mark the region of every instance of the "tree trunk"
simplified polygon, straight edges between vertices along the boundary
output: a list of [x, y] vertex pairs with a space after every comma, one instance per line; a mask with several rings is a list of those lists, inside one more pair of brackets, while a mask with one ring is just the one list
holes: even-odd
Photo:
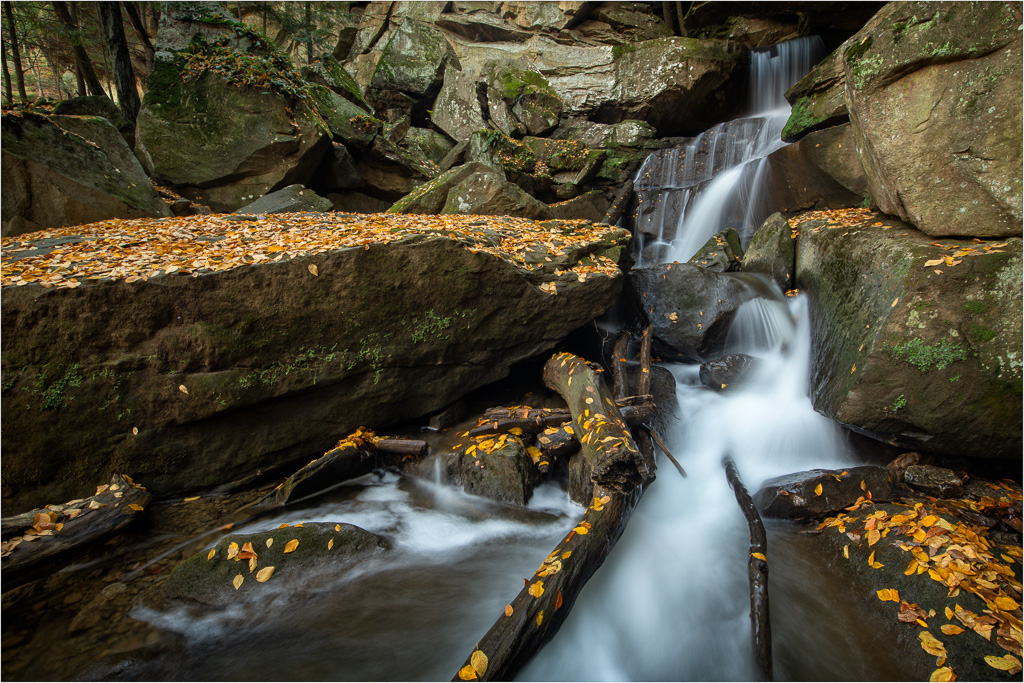
[[674, 23], [673, 18], [672, 3], [668, 1], [661, 2], [662, 8], [663, 19], [670, 31], [674, 32]]
[[629, 392], [627, 374], [626, 374], [629, 337], [628, 333], [622, 332], [618, 337], [613, 348], [613, 358], [612, 362], [613, 370], [613, 393], [617, 401], [627, 396]]
[[102, 19], [99, 10], [96, 15], [98, 34], [101, 38], [100, 41], [101, 49], [100, 51], [103, 58], [103, 66], [105, 74], [107, 96], [113, 101], [115, 100], [114, 96], [115, 92], [111, 79], [111, 64], [110, 53], [107, 42], [103, 39], [105, 32]]
[[767, 544], [766, 534], [760, 516], [752, 499], [741, 481], [735, 464], [731, 457], [727, 456], [722, 460], [730, 486], [733, 488], [737, 502], [747, 520], [750, 537], [750, 554], [748, 558], [748, 575], [750, 595], [750, 617], [752, 630], [753, 652], [755, 670], [760, 680], [769, 681], [773, 680], [773, 671], [770, 622], [769, 618]]
[[[471, 437], [494, 433], [507, 432], [516, 427], [526, 433], [538, 433], [550, 427], [556, 427], [572, 420], [572, 413], [568, 410], [519, 408], [517, 409], [498, 407], [488, 409], [485, 413], [484, 422], [477, 427], [468, 431], [467, 435]], [[648, 422], [654, 415], [656, 411], [651, 395], [625, 397], [616, 401], [624, 421], [631, 426]]]
[[641, 339], [640, 356], [640, 361], [641, 371], [638, 388], [638, 393], [646, 395], [650, 393], [651, 376], [651, 349], [653, 334], [653, 326], [649, 325], [644, 331]]
[[119, 2], [100, 2], [98, 4], [106, 41], [113, 58], [115, 82], [118, 102], [121, 110], [127, 120], [135, 124], [141, 105], [136, 83], [136, 78], [124, 32]]
[[[89, 94], [96, 96], [108, 96], [98, 78], [82, 42], [76, 21], [72, 19], [67, 2], [54, 0], [52, 4], [58, 19], [67, 33], [75, 63], [80, 76], [80, 88], [87, 87]], [[79, 91], [79, 95], [85, 94], [84, 89]]]
[[8, 22], [10, 34], [12, 57], [14, 62], [15, 76], [20, 100], [24, 103], [28, 102], [28, 98], [25, 87], [24, 76], [20, 47], [17, 34], [17, 25], [15, 21], [10, 1], [3, 1], [3, 9]]
[[144, 46], [146, 57], [145, 63], [148, 71], [152, 69], [155, 53], [155, 49], [149, 37], [142, 19], [135, 5], [129, 1], [123, 1], [121, 4], [137, 37]]
[[[595, 486], [592, 491], [594, 502], [586, 511], [582, 520], [552, 552], [477, 645], [453, 680], [512, 680], [523, 665], [528, 661], [555, 635], [571, 609], [583, 586], [604, 561], [619, 538], [642, 492], [638, 486], [625, 494]], [[486, 666], [481, 666], [483, 660], [476, 652], [486, 655]]]
[[57, 67], [47, 52], [43, 52], [45, 58], [53, 76], [58, 100], [63, 100], [64, 96], [62, 84], [59, 72]]
[[4, 87], [4, 104], [9, 107], [13, 105], [13, 90], [11, 78], [9, 70], [6, 43], [5, 41], [0, 40], [0, 48], [2, 48], [3, 69]]
[[306, 44], [307, 65], [311, 64], [313, 60], [313, 42], [312, 37], [313, 29], [311, 3], [307, 0], [304, 7], [305, 12]]
[[678, 35], [686, 38], [687, 34], [684, 21], [685, 17], [685, 13], [683, 5], [684, 3], [679, 0], [676, 0], [675, 4], [678, 21]]
[[577, 466], [579, 474], [574, 478], [570, 464], [570, 494], [576, 502], [585, 501], [593, 484], [621, 493], [626, 493], [653, 480], [654, 474], [647, 466], [606, 384], [595, 369], [583, 359], [568, 353], [560, 353], [548, 360], [544, 367], [543, 378], [546, 386], [560, 394], [568, 405], [573, 418], [573, 429], [581, 445], [580, 452], [572, 460], [582, 459]]

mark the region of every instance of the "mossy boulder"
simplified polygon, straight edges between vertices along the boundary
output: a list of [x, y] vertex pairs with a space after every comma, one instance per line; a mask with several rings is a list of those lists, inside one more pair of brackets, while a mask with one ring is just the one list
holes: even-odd
[[[223, 537], [213, 548], [202, 551], [177, 565], [168, 577], [163, 587], [163, 598], [219, 607], [239, 602], [262, 601], [284, 592], [306, 592], [316, 585], [318, 576], [327, 572], [336, 575], [357, 563], [386, 552], [391, 547], [387, 539], [350, 524], [313, 522], [247, 534], [233, 534]], [[254, 557], [241, 549], [250, 543]]]
[[861, 215], [839, 220], [798, 221], [797, 226], [796, 286], [810, 297], [814, 338], [820, 340], [812, 365], [812, 395], [817, 411], [881, 440], [917, 451], [984, 458], [1020, 458], [1022, 401], [1021, 314], [1021, 239], [997, 241], [936, 240], [897, 219], [865, 211]]
[[845, 74], [839, 51], [835, 51], [816, 65], [799, 81], [788, 89], [785, 95], [792, 106], [792, 112], [782, 131], [782, 140], [789, 142], [795, 142], [811, 132], [848, 122], [849, 116], [845, 99]]
[[[617, 299], [624, 277], [615, 265], [630, 250], [628, 231], [576, 222], [539, 225], [523, 219], [455, 216], [433, 221], [426, 217], [380, 216], [366, 220], [331, 212], [294, 224], [318, 244], [366, 228], [368, 243], [193, 276], [163, 274], [136, 281], [89, 280], [75, 289], [45, 288], [37, 284], [2, 288], [2, 487], [4, 508], [13, 511], [80, 496], [114, 471], [129, 474], [159, 496], [198, 490], [231, 481], [260, 469], [309, 462], [362, 424], [378, 428], [431, 413], [479, 387], [505, 377], [515, 363], [549, 351], [567, 335], [604, 312]], [[290, 229], [290, 214], [273, 214], [256, 221], [240, 216], [216, 224], [270, 237]], [[521, 245], [527, 230], [535, 236], [519, 261], [494, 255], [494, 244]], [[14, 250], [54, 249], [58, 243], [23, 240]], [[569, 239], [571, 248], [552, 252], [542, 242]], [[441, 235], [420, 228], [454, 226], [463, 232]], [[599, 256], [606, 256], [607, 275], [591, 272]]]
[[404, 213], [433, 215], [441, 213], [445, 206], [448, 198], [449, 192], [468, 178], [489, 170], [487, 166], [478, 162], [470, 162], [447, 171], [430, 181], [423, 184], [397, 201], [388, 209], [388, 213]]
[[54, 106], [53, 114], [64, 116], [97, 116], [105, 119], [118, 130], [130, 147], [134, 147], [134, 124], [126, 119], [120, 110], [107, 96], [79, 96], [60, 101]]
[[334, 140], [346, 144], [359, 151], [367, 149], [382, 128], [383, 123], [355, 104], [322, 85], [312, 84], [308, 87], [309, 96], [318, 114], [322, 117]]
[[465, 492], [509, 504], [525, 505], [532, 496], [533, 488], [540, 480], [539, 471], [528, 454], [522, 441], [516, 437], [508, 437], [505, 443], [499, 448], [495, 448], [493, 443], [488, 446], [480, 446], [471, 454], [462, 454], [459, 465], [460, 477]]
[[296, 212], [321, 212], [333, 210], [333, 204], [327, 199], [318, 195], [301, 184], [295, 184], [281, 189], [264, 196], [234, 212], [241, 214], [266, 214]]
[[546, 204], [536, 199], [515, 184], [504, 179], [499, 172], [487, 168], [464, 179], [450, 190], [441, 213], [448, 214], [516, 216], [537, 219], [545, 219], [550, 217], [551, 213]]
[[149, 216], [170, 216], [170, 210], [162, 200], [119, 132], [105, 118], [69, 116], [46, 117], [34, 114], [4, 114], [2, 118], [2, 207], [3, 235], [7, 236], [44, 228], [73, 225], [111, 218], [137, 218]]
[[385, 46], [372, 76], [371, 87], [378, 92], [398, 91], [419, 97], [432, 98], [440, 88], [446, 65], [451, 64], [458, 65], [458, 58], [444, 36], [431, 25], [412, 18], [406, 18], [398, 29], [394, 31]]
[[369, 113], [373, 113], [372, 107], [366, 100], [359, 86], [354, 79], [336, 59], [329, 55], [323, 55], [301, 69], [301, 74], [307, 82], [323, 86]]
[[744, 272], [766, 274], [785, 292], [794, 287], [796, 267], [796, 232], [791, 229], [785, 216], [779, 212], [768, 217], [762, 225], [752, 236], [742, 260], [742, 268]]
[[712, 236], [687, 263], [716, 272], [729, 272], [738, 271], [744, 258], [744, 253], [739, 234], [734, 228], [728, 228]]

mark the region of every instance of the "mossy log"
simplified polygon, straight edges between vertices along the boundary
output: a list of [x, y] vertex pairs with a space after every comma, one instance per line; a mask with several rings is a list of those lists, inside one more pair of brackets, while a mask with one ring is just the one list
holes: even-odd
[[594, 500], [578, 524], [549, 555], [481, 640], [452, 680], [512, 680], [525, 663], [557, 633], [586, 582], [604, 561], [621, 535], [641, 494], [641, 487], [635, 487], [625, 494], [595, 485], [592, 490]]
[[772, 662], [771, 633], [769, 615], [767, 547], [767, 538], [761, 518], [753, 501], [740, 479], [735, 463], [730, 457], [726, 456], [722, 461], [729, 483], [733, 490], [737, 501], [747, 521], [750, 535], [750, 553], [748, 557], [748, 574], [750, 593], [750, 616], [752, 632], [754, 668], [759, 680], [773, 681]]
[[573, 477], [570, 463], [570, 495], [579, 502], [584, 502], [590, 492], [590, 485], [573, 484], [573, 478], [578, 482], [582, 479], [620, 493], [625, 493], [654, 479], [654, 472], [649, 468], [631, 434], [606, 384], [598, 373], [604, 371], [573, 354], [559, 353], [545, 364], [543, 375], [545, 385], [560, 394], [568, 405], [573, 418], [573, 426], [581, 444], [580, 453], [573, 458], [583, 458], [580, 465], [589, 476]]

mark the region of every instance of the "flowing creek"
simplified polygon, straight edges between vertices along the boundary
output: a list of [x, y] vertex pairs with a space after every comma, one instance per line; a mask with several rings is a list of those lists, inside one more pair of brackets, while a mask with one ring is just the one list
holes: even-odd
[[[761, 359], [754, 377], [728, 393], [717, 394], [700, 387], [697, 365], [674, 365], [679, 411], [668, 436], [669, 445], [690, 476], [681, 478], [662, 456], [657, 480], [647, 489], [615, 550], [586, 586], [556, 638], [519, 673], [522, 680], [751, 680], [747, 526], [720, 465], [723, 455], [732, 455], [751, 494], [769, 477], [811, 468], [849, 466], [858, 462], [837, 426], [814, 412], [806, 388], [812, 349], [806, 301], [776, 294], [743, 304], [728, 341], [728, 352], [746, 352]], [[245, 533], [303, 521], [347, 522], [391, 538], [394, 549], [341, 575], [318, 575], [258, 602], [214, 610], [136, 608], [131, 616], [180, 635], [178, 647], [110, 669], [87, 671], [84, 677], [135, 680], [448, 680], [541, 561], [583, 513], [556, 484], [541, 486], [526, 509], [503, 506], [467, 495], [439, 481], [389, 475], [364, 477], [310, 505], [235, 531]], [[767, 155], [776, 148], [789, 111], [781, 93], [813, 65], [818, 44], [805, 38], [752, 55], [753, 117], [718, 125], [686, 146], [653, 154], [636, 180], [644, 218], [640, 262], [685, 260], [722, 227], [737, 227], [745, 240], [767, 214], [757, 197]], [[796, 526], [769, 522], [770, 597], [777, 680], [861, 680], [901, 678], [899, 663], [870, 628], [858, 628], [867, 608], [844, 599], [842, 585], [818, 567]]]

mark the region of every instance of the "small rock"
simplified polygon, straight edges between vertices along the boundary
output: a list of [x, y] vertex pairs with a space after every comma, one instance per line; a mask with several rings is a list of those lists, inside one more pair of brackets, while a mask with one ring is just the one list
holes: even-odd
[[742, 381], [744, 376], [748, 374], [757, 362], [755, 358], [746, 354], [737, 353], [735, 354], [728, 354], [720, 358], [703, 363], [700, 367], [699, 375], [701, 384], [714, 390], [721, 391]]
[[753, 499], [764, 517], [791, 519], [805, 519], [823, 517], [854, 505], [860, 497], [876, 502], [887, 502], [893, 498], [887, 473], [882, 467], [864, 466], [840, 470], [812, 470], [776, 477], [765, 482]]
[[963, 495], [963, 479], [949, 469], [932, 466], [916, 464], [908, 467], [905, 472], [905, 481], [909, 486], [926, 494], [941, 498], [948, 498], [959, 497]]

